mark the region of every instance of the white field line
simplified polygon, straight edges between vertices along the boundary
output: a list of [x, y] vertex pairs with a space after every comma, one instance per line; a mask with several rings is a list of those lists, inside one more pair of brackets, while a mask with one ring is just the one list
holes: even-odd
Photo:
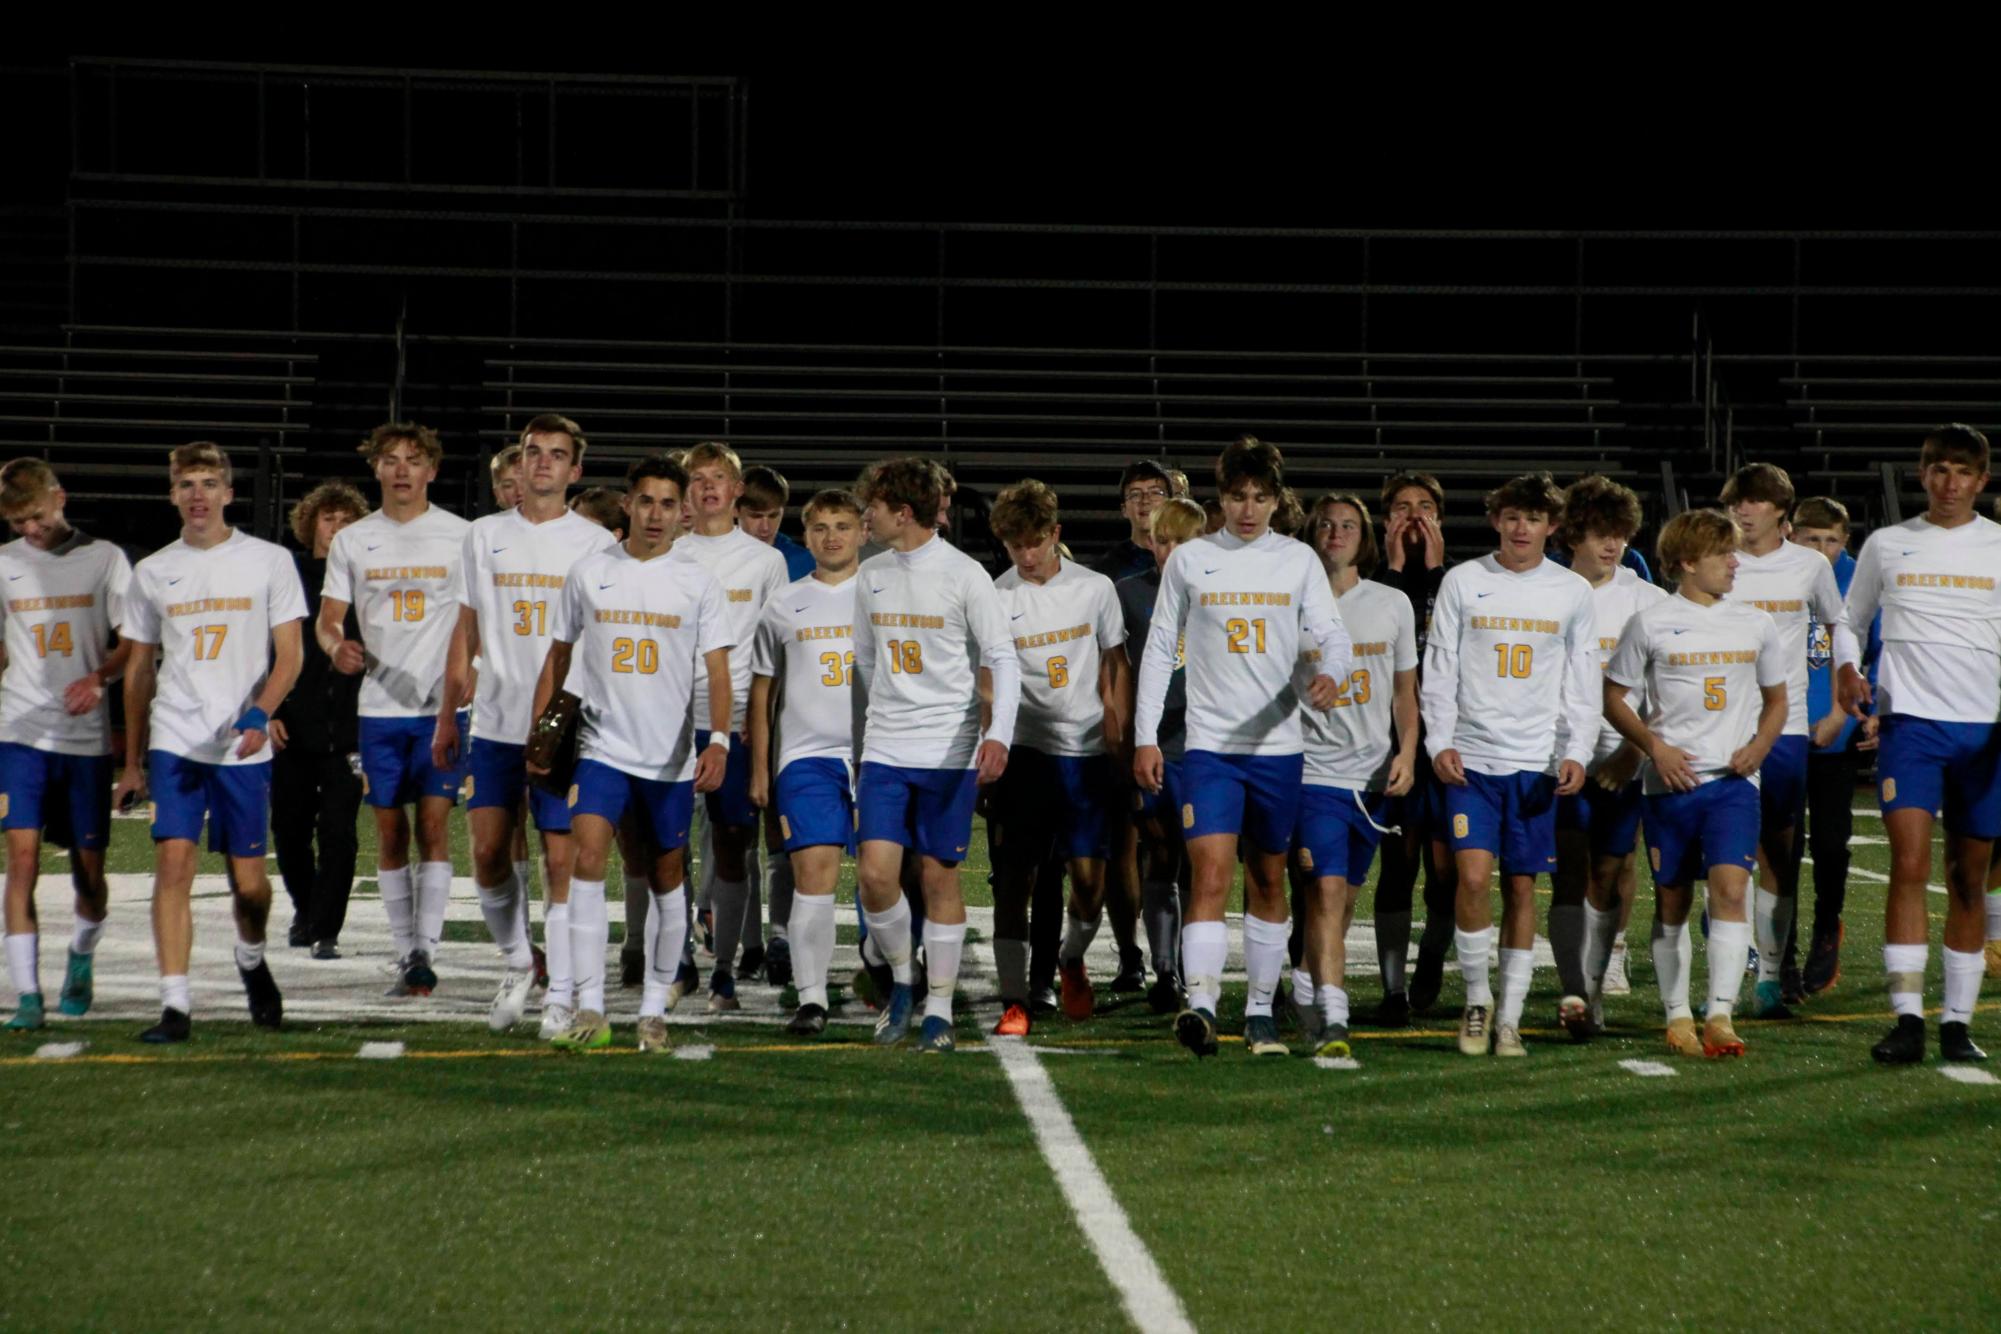
[[1669, 1077], [1678, 1077], [1678, 1072], [1671, 1066], [1662, 1062], [1639, 1059], [1628, 1059], [1619, 1061], [1619, 1066], [1637, 1076], [1654, 1078]]
[[999, 1060], [1035, 1134], [1037, 1143], [1098, 1261], [1119, 1294], [1128, 1317], [1140, 1331], [1194, 1331], [1185, 1310], [1110, 1189], [1036, 1055], [1019, 1039], [995, 1038], [987, 1044]]
[[1994, 1085], [2001, 1082], [1993, 1073], [1982, 1069], [1963, 1065], [1942, 1065], [1937, 1068], [1942, 1076], [1956, 1082], [1972, 1085]]

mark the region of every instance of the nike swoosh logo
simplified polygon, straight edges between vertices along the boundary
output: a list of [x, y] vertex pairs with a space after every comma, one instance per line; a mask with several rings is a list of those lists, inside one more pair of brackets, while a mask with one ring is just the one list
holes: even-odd
[[381, 544], [377, 544], [364, 547], [367, 552], [372, 552], [380, 548]]
[[492, 549], [491, 554], [502, 554], [507, 548], [495, 548], [497, 549]]
[[609, 583], [596, 586], [601, 591], [614, 586], [614, 584]]
[[17, 574], [18, 575], [9, 576], [7, 581], [11, 582], [16, 581], [25, 576]]
[[182, 581], [181, 578], [174, 578], [166, 581], [169, 587], [175, 585]]
[[1009, 618], [1012, 620], [1017, 620], [1022, 618], [1025, 613], [1016, 613]]
[[1915, 553], [1915, 549], [1910, 550], [1906, 550], [1899, 553], [1902, 556], [1907, 556]]
[[1491, 591], [1489, 592], [1482, 592], [1476, 593], [1476, 599], [1483, 599], [1486, 597], [1491, 595]]
[[881, 588], [872, 586], [870, 589], [872, 595], [880, 594], [883, 590]]
[[1205, 568], [1202, 572], [1206, 575], [1215, 574], [1221, 567], [1216, 567], [1214, 568]]
[[1678, 636], [1686, 632], [1684, 628], [1676, 628], [1671, 632]]

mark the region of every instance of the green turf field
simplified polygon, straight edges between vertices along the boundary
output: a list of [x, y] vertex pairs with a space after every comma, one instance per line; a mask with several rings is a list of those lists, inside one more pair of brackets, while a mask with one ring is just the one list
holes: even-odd
[[[807, 1047], [757, 1025], [676, 1026], [681, 1059], [554, 1055], [528, 1035], [494, 1038], [480, 1024], [327, 1024], [269, 1036], [235, 1023], [202, 1024], [189, 1048], [161, 1053], [131, 1041], [131, 1024], [78, 1024], [0, 1043], [10, 1278], [0, 1289], [0, 1328], [211, 1326], [263, 1318], [293, 1327], [435, 1326], [1098, 1329], [1133, 1323], [1062, 1190], [1030, 1119], [980, 1033], [988, 1008], [962, 1012], [959, 1055], [935, 1060], [871, 1048], [859, 1028]], [[1952, 1083], [1936, 1066], [1878, 1070], [1865, 1050], [1885, 1026], [1880, 957], [1883, 845], [1858, 844], [1841, 985], [1786, 1026], [1740, 1021], [1750, 1054], [1733, 1063], [1672, 1062], [1673, 1076], [1632, 1074], [1622, 1060], [1666, 1061], [1645, 938], [1647, 888], [1635, 916], [1634, 995], [1610, 1001], [1611, 1034], [1576, 1047], [1549, 1031], [1555, 979], [1538, 971], [1527, 1061], [1466, 1060], [1451, 1045], [1456, 978], [1432, 1021], [1400, 1034], [1357, 1033], [1357, 1070], [1246, 1057], [1238, 1044], [1198, 1065], [1139, 1002], [1113, 1006], [1089, 1023], [1039, 1023], [1035, 1058], [1177, 1310], [1198, 1329], [1639, 1327], [2001, 1328], [2001, 1086]], [[144, 825], [118, 824], [113, 869], [144, 870]], [[36, 1059], [39, 1044], [83, 1034], [91, 1045], [73, 1060]], [[362, 1042], [404, 1042], [398, 1061], [356, 1060]], [[1242, 987], [1225, 998], [1224, 1029], [1235, 1032]], [[1358, 1011], [1377, 998], [1372, 977], [1354, 983]], [[1991, 998], [1974, 1027], [1997, 1035]]]

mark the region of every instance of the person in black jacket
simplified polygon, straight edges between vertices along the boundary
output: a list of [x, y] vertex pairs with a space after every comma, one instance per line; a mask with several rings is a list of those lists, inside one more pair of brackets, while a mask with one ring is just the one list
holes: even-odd
[[[314, 959], [336, 959], [357, 860], [357, 818], [364, 791], [352, 759], [357, 749], [357, 708], [360, 677], [337, 674], [314, 636], [306, 635], [302, 669], [296, 685], [271, 721], [275, 753], [271, 794], [272, 839], [283, 883], [295, 910], [287, 942], [294, 947], [310, 946]], [[317, 617], [327, 555], [335, 533], [369, 512], [361, 492], [346, 483], [326, 482], [311, 490], [290, 512], [290, 527], [301, 549], [293, 553], [307, 598], [309, 626]], [[360, 638], [350, 611], [347, 636]]]

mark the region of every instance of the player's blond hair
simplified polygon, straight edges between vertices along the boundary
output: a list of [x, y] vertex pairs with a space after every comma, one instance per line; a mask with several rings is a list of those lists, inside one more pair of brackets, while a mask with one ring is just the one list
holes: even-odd
[[439, 437], [435, 431], [421, 424], [402, 422], [388, 422], [376, 426], [357, 449], [372, 468], [386, 452], [399, 442], [407, 442], [415, 447], [419, 454], [434, 468], [441, 464], [444, 451]]
[[729, 444], [719, 441], [704, 441], [688, 447], [681, 462], [690, 474], [705, 465], [720, 463], [727, 469], [732, 479], [739, 482], [743, 480], [743, 469], [739, 455]]
[[288, 524], [295, 539], [308, 553], [312, 551], [318, 522], [321, 515], [329, 511], [348, 513], [354, 521], [369, 515], [370, 510], [361, 492], [349, 483], [338, 481], [327, 481], [319, 484], [293, 505], [288, 515]]
[[1155, 540], [1182, 543], [1203, 535], [1206, 527], [1207, 516], [1201, 504], [1185, 496], [1175, 496], [1160, 503], [1150, 515], [1149, 530]]
[[807, 502], [802, 511], [802, 522], [808, 522], [818, 512], [825, 510], [843, 510], [853, 514], [858, 520], [864, 517], [864, 507], [860, 500], [852, 491], [842, 488], [828, 488], [817, 493]]
[[1732, 516], [1721, 509], [1692, 509], [1675, 516], [1663, 526], [1657, 546], [1664, 573], [1678, 581], [1683, 573], [1683, 564], [1696, 562], [1713, 555], [1734, 552], [1741, 543], [1741, 530]]
[[523, 446], [517, 443], [509, 445], [494, 454], [490, 461], [490, 472], [493, 478], [497, 479], [506, 471], [519, 468], [523, 455]]
[[989, 530], [1005, 544], [1025, 545], [1042, 540], [1055, 530], [1059, 521], [1058, 499], [1053, 489], [1036, 479], [1027, 479], [1003, 490], [995, 500], [989, 518]]
[[170, 478], [177, 478], [190, 472], [213, 472], [218, 474], [226, 487], [233, 483], [233, 469], [227, 455], [217, 443], [199, 440], [176, 447], [170, 453], [169, 462]]
[[49, 494], [60, 489], [54, 472], [44, 460], [23, 456], [0, 467], [0, 516], [10, 517], [35, 507]]

